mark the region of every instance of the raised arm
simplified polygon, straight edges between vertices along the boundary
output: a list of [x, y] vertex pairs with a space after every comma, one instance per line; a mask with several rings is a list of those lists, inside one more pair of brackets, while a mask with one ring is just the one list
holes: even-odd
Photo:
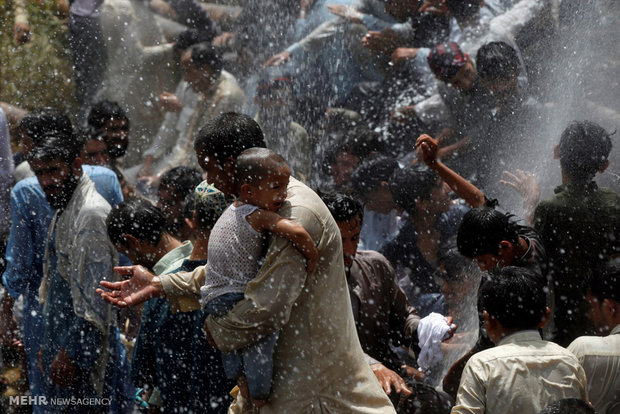
[[437, 159], [438, 144], [437, 140], [423, 133], [416, 141], [416, 146], [421, 153], [424, 161], [431, 169], [435, 170], [438, 174], [452, 189], [455, 193], [461, 197], [471, 206], [475, 208], [485, 205], [485, 196], [482, 191]]

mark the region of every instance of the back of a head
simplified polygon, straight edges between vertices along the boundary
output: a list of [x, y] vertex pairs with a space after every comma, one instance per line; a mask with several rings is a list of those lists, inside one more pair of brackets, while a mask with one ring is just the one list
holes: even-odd
[[230, 200], [220, 191], [206, 181], [202, 181], [196, 188], [194, 194], [194, 210], [196, 214], [197, 230], [210, 231], [213, 227], [217, 220], [230, 203]]
[[36, 145], [41, 142], [44, 135], [51, 134], [71, 135], [73, 132], [73, 126], [68, 116], [58, 109], [46, 107], [32, 111], [24, 116], [20, 122], [20, 128]]
[[395, 158], [377, 154], [363, 161], [356, 169], [351, 178], [351, 182], [355, 191], [361, 198], [365, 198], [365, 194], [375, 191], [382, 182], [388, 182], [395, 170], [399, 168], [398, 163]]
[[466, 65], [469, 60], [468, 55], [462, 51], [458, 44], [454, 42], [446, 42], [438, 45], [431, 49], [427, 59], [429, 66], [437, 78], [445, 82], [448, 82], [456, 76], [459, 71]]
[[487, 254], [498, 254], [501, 241], [508, 241], [512, 243], [517, 243], [519, 239], [518, 231], [520, 226], [514, 222], [511, 215], [500, 212], [492, 208], [486, 207], [480, 207], [468, 211], [464, 216], [459, 227], [457, 234], [457, 244], [459, 252], [464, 256], [471, 258], [477, 256]]
[[187, 195], [192, 193], [196, 187], [202, 180], [202, 174], [197, 169], [184, 166], [179, 166], [171, 169], [164, 173], [161, 177], [159, 187], [169, 189], [175, 194], [177, 199], [184, 199]]
[[410, 214], [415, 213], [417, 200], [429, 200], [432, 189], [437, 186], [438, 181], [438, 177], [436, 173], [425, 166], [419, 165], [412, 165], [405, 168], [395, 170], [390, 180], [390, 188], [395, 203]]
[[140, 241], [148, 243], [154, 246], [160, 242], [162, 236], [166, 231], [166, 219], [160, 209], [147, 200], [140, 198], [129, 198], [118, 205], [112, 208], [107, 217], [106, 224], [108, 236], [113, 244], [117, 246], [125, 244], [125, 235], [131, 235]]
[[96, 129], [104, 129], [108, 120], [112, 119], [119, 119], [129, 121], [127, 114], [123, 108], [116, 102], [107, 100], [103, 100], [94, 104], [91, 109], [88, 118], [88, 125], [90, 125]]
[[244, 150], [237, 158], [235, 169], [235, 181], [237, 186], [247, 183], [254, 184], [269, 177], [278, 170], [284, 168], [288, 168], [289, 166], [282, 156], [266, 148], [258, 147]]
[[336, 222], [348, 222], [354, 218], [359, 217], [361, 221], [363, 218], [363, 207], [361, 202], [352, 196], [340, 193], [320, 193], [320, 197], [327, 207]]
[[589, 284], [590, 293], [600, 300], [606, 299], [610, 299], [620, 304], [620, 257], [607, 262], [595, 271], [591, 273]]
[[199, 68], [206, 66], [208, 66], [215, 76], [219, 76], [223, 68], [223, 62], [220, 50], [208, 43], [198, 43], [189, 47], [188, 51], [190, 52], [190, 63]]
[[475, 15], [479, 12], [481, 4], [480, 0], [445, 0], [445, 4], [449, 11], [451, 15], [458, 19], [466, 19], [471, 17]]
[[490, 82], [502, 82], [509, 81], [517, 77], [520, 72], [520, 63], [518, 55], [514, 48], [504, 42], [490, 42], [481, 47], [478, 51], [476, 57], [476, 65], [478, 74], [483, 81]]
[[194, 29], [188, 29], [179, 33], [175, 38], [173, 47], [176, 52], [181, 52], [196, 44], [208, 41], [207, 36], [205, 32]]
[[560, 162], [563, 172], [572, 180], [578, 182], [589, 182], [603, 166], [607, 160], [612, 147], [610, 135], [606, 130], [597, 124], [589, 121], [574, 121], [565, 129], [561, 135], [560, 142], [558, 147]]
[[592, 406], [585, 401], [579, 399], [573, 398], [568, 398], [557, 401], [554, 403], [545, 407], [539, 414], [596, 414], [596, 412]]
[[520, 330], [537, 329], [546, 313], [546, 299], [544, 278], [530, 270], [523, 267], [506, 266], [491, 275], [482, 285], [479, 295], [479, 311], [486, 310], [490, 317], [499, 321], [505, 329], [516, 329]]
[[228, 158], [236, 159], [245, 149], [256, 147], [266, 147], [262, 130], [255, 120], [244, 114], [229, 112], [220, 115], [206, 123], [200, 130], [195, 138], [194, 147], [197, 154], [213, 156], [221, 166]]

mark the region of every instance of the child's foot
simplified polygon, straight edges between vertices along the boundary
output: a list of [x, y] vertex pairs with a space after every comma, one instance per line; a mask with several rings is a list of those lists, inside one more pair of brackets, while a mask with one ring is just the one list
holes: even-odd
[[250, 395], [247, 380], [245, 376], [242, 376], [237, 379], [237, 384], [239, 388], [241, 395], [246, 399], [250, 399]]

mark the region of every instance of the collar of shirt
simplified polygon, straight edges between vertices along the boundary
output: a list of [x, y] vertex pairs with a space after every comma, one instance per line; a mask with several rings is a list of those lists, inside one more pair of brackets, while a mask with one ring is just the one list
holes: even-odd
[[540, 341], [542, 338], [537, 330], [522, 330], [524, 331], [519, 331], [511, 334], [501, 339], [496, 345], [497, 346], [515, 343], [523, 342]]
[[176, 265], [173, 269], [180, 267], [181, 263], [177, 264], [176, 262], [184, 260], [191, 254], [193, 247], [190, 241], [185, 241], [182, 245], [172, 250], [166, 254], [153, 266], [153, 270], [155, 274], [159, 275], [165, 273], [167, 273], [166, 270], [171, 267]]

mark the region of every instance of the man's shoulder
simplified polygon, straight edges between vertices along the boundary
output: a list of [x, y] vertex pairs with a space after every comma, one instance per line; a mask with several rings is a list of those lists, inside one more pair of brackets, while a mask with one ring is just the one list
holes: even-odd
[[382, 254], [376, 251], [372, 250], [358, 250], [354, 259], [360, 263], [366, 264], [370, 266], [387, 266], [385, 265], [391, 266], [391, 265], [387, 258]]
[[579, 359], [585, 356], [592, 355], [601, 355], [614, 356], [620, 359], [620, 335], [610, 335], [605, 337], [595, 336], [582, 336], [577, 338], [566, 348]]
[[39, 194], [44, 197], [44, 194], [36, 176], [32, 176], [20, 180], [15, 184], [11, 191], [14, 194], [34, 193]]
[[99, 177], [112, 178], [117, 178], [116, 173], [107, 167], [101, 166], [87, 165], [83, 165], [83, 172], [87, 174], [91, 180]]

